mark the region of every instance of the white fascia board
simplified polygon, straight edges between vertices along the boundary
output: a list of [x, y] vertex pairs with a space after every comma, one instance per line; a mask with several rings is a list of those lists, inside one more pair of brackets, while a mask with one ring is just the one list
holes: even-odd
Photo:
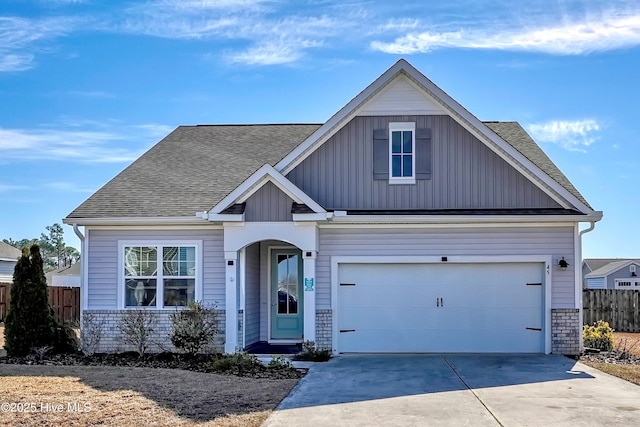
[[263, 186], [266, 182], [270, 181], [297, 203], [305, 204], [316, 213], [325, 213], [326, 211], [316, 202], [272, 166], [266, 163], [211, 209], [211, 213], [218, 214], [228, 207], [237, 202], [242, 202], [246, 200]]
[[[17, 262], [17, 259], [20, 258], [21, 255], [19, 255], [15, 257], [17, 258], [8, 258], [0, 257], [0, 261], [13, 262], [13, 263]], [[326, 219], [326, 216], [325, 217]]]
[[586, 214], [590, 214], [594, 211], [563, 187], [522, 154], [492, 131], [482, 122], [415, 68], [402, 58], [348, 103], [295, 149], [276, 164], [275, 168], [285, 175], [289, 173], [299, 164], [339, 130], [339, 126], [355, 117], [364, 104], [372, 100], [379, 92], [396, 78], [404, 73], [414, 85], [418, 87], [450, 114], [452, 118], [486, 145], [509, 164], [529, 179], [536, 186], [562, 206], [566, 208], [575, 207]]
[[13, 281], [13, 277], [8, 275], [0, 275], [0, 282], [7, 283], [12, 283]]
[[293, 214], [293, 221], [296, 222], [320, 221], [326, 221], [330, 215], [326, 213], [300, 213], [296, 214]]
[[99, 218], [64, 218], [63, 223], [68, 225], [89, 226], [112, 225], [196, 225], [202, 225], [204, 220], [195, 216], [192, 217], [121, 217]]
[[570, 223], [595, 221], [595, 219], [587, 215], [488, 215], [484, 216], [476, 215], [444, 215], [440, 216], [416, 215], [349, 215], [342, 217], [334, 216], [331, 220], [332, 223], [377, 223], [384, 224], [407, 223], [444, 224], [467, 223], [490, 223], [494, 224], [509, 223], [535, 223], [557, 222]]
[[215, 222], [244, 222], [244, 214], [225, 214], [213, 213], [209, 213], [207, 216], [208, 221]]

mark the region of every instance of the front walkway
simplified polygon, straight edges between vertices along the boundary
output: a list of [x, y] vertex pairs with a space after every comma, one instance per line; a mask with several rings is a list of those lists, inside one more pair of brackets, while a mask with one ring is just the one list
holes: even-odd
[[435, 425], [456, 426], [536, 426], [565, 425], [579, 426], [640, 425], [640, 387], [600, 372], [563, 356], [548, 355], [447, 355], [353, 355], [339, 356], [327, 363], [316, 363], [267, 420], [263, 426], [351, 426], [370, 425], [413, 426]]

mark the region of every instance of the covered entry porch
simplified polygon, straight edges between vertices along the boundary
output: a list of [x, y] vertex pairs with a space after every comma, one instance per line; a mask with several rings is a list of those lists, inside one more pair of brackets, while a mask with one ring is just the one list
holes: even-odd
[[284, 354], [294, 352], [302, 341], [315, 341], [315, 278], [317, 247], [317, 229], [315, 224], [271, 223], [225, 224], [224, 234], [226, 275], [225, 326], [225, 353], [233, 353], [238, 351], [275, 352], [279, 346]]

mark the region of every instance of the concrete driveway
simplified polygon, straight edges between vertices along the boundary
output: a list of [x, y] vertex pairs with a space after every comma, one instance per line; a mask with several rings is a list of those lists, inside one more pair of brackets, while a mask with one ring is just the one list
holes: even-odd
[[268, 427], [279, 426], [465, 426], [608, 426], [613, 425], [640, 426], [640, 387], [608, 375], [562, 356], [528, 355], [431, 355], [340, 355], [327, 363], [317, 363], [284, 400], [263, 425]]

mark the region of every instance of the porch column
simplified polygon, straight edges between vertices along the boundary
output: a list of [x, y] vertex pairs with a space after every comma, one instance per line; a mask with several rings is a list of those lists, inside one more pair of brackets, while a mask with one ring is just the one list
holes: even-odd
[[225, 303], [225, 342], [224, 349], [225, 353], [235, 353], [238, 345], [238, 326], [237, 281], [238, 251], [225, 251], [226, 286]]
[[302, 249], [303, 261], [303, 281], [304, 297], [303, 301], [304, 311], [304, 327], [303, 336], [305, 341], [316, 341], [316, 282], [315, 278], [316, 272], [316, 264], [317, 250], [306, 250]]

